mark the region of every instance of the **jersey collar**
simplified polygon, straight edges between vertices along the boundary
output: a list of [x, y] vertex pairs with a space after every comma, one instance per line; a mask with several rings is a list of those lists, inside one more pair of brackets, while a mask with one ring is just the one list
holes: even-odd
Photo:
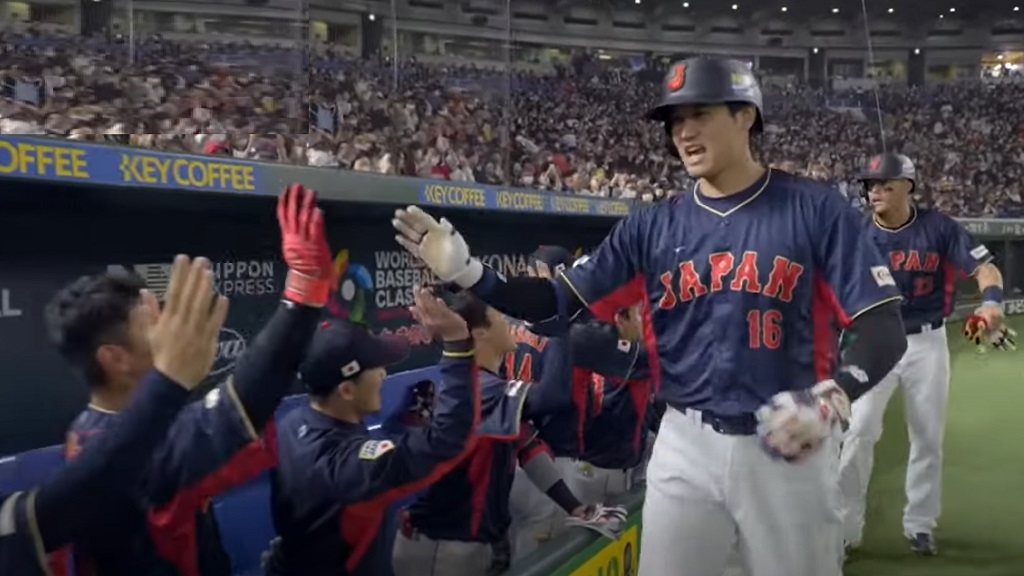
[[918, 213], [916, 206], [912, 205], [910, 218], [901, 226], [894, 228], [887, 227], [878, 220], [876, 215], [872, 214], [872, 220], [876, 227], [883, 231], [891, 233], [897, 233], [911, 226], [916, 220]]
[[744, 198], [739, 203], [724, 211], [719, 210], [709, 204], [715, 200], [721, 200], [723, 204], [727, 203], [728, 199], [734, 197], [728, 197], [721, 199], [703, 199], [699, 189], [699, 181], [694, 184], [693, 193], [693, 197], [696, 204], [700, 207], [721, 217], [726, 217], [736, 212], [747, 205], [751, 203], [762, 194], [769, 184], [773, 170], [768, 168], [763, 176], [756, 181], [748, 188], [733, 196]]

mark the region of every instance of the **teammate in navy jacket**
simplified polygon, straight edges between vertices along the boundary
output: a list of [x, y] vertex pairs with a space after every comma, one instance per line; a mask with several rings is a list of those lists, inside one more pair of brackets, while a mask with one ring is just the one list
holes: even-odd
[[[172, 574], [183, 576], [218, 576], [231, 574], [230, 560], [221, 546], [209, 499], [252, 478], [275, 463], [274, 445], [261, 442], [261, 430], [270, 422], [279, 401], [286, 392], [316, 326], [320, 311], [333, 287], [335, 274], [324, 232], [322, 213], [317, 209], [313, 192], [293, 184], [279, 197], [278, 218], [282, 231], [283, 255], [289, 269], [281, 305], [239, 361], [233, 375], [199, 401], [191, 404], [178, 415], [165, 441], [151, 458], [144, 482], [134, 491], [107, 503], [108, 523], [73, 543], [78, 576], [144, 576]], [[90, 405], [71, 425], [66, 446], [67, 458], [92, 449], [93, 442], [119, 418], [118, 414], [135, 394], [144, 373], [154, 365], [138, 294], [145, 284], [135, 276], [108, 273], [81, 278], [59, 292], [46, 308], [50, 331], [62, 354], [82, 372], [91, 389]], [[63, 563], [57, 557], [55, 569]]]
[[51, 481], [36, 489], [0, 497], [0, 574], [15, 576], [40, 576], [50, 573], [46, 553], [98, 529], [108, 521], [108, 504], [134, 489], [146, 470], [149, 455], [164, 439], [169, 428], [188, 398], [188, 393], [206, 377], [216, 352], [218, 335], [227, 312], [227, 300], [214, 294], [209, 277], [209, 260], [200, 258], [192, 262], [184, 255], [176, 257], [172, 270], [167, 306], [162, 313], [154, 295], [147, 293], [140, 294], [145, 306], [139, 313], [150, 327], [147, 339], [152, 347], [155, 367], [144, 376], [137, 392], [121, 417], [87, 454], [59, 472]]
[[849, 547], [856, 548], [861, 542], [868, 485], [872, 470], [874, 446], [881, 437], [885, 407], [897, 386], [902, 386], [910, 444], [906, 483], [907, 504], [903, 516], [904, 531], [913, 551], [929, 556], [938, 553], [933, 534], [941, 506], [942, 447], [950, 379], [950, 358], [944, 322], [953, 311], [956, 278], [964, 273], [975, 277], [984, 301], [977, 313], [990, 328], [988, 338], [1004, 339], [1002, 301], [1002, 276], [989, 251], [953, 219], [937, 211], [913, 206], [912, 199], [917, 174], [909, 157], [888, 153], [874, 156], [859, 176], [865, 186], [864, 195], [874, 214], [867, 225], [870, 238], [889, 259], [890, 268], [903, 297], [901, 308], [909, 349], [899, 363], [880, 384], [853, 404], [851, 425], [843, 444], [840, 477], [844, 500], [844, 533]]
[[[719, 576], [737, 539], [751, 576], [836, 576], [841, 573], [842, 537], [836, 497], [836, 431], [849, 418], [849, 402], [866, 392], [891, 370], [907, 347], [899, 309], [900, 295], [880, 253], [866, 238], [862, 216], [838, 195], [810, 180], [762, 167], [753, 159], [748, 140], [763, 127], [761, 92], [749, 67], [742, 62], [717, 58], [695, 58], [674, 64], [666, 78], [663, 103], [651, 111], [691, 175], [700, 179], [692, 192], [635, 212], [620, 222], [586, 262], [564, 271], [555, 279], [505, 278], [472, 257], [464, 240], [447, 221], [438, 222], [415, 206], [397, 211], [393, 222], [401, 244], [424, 261], [439, 277], [469, 289], [503, 312], [535, 323], [557, 317], [564, 323], [586, 305], [601, 319], [641, 300], [644, 304], [644, 334], [658, 397], [668, 403], [648, 469], [639, 576]], [[839, 357], [835, 325], [857, 335]]]
[[603, 501], [609, 496], [626, 492], [630, 488], [633, 469], [642, 464], [649, 426], [648, 412], [651, 407], [652, 386], [648, 359], [641, 342], [642, 327], [641, 306], [637, 305], [620, 311], [616, 316], [615, 324], [594, 320], [573, 327], [572, 330], [585, 329], [591, 333], [580, 340], [597, 349], [602, 350], [605, 366], [590, 373], [591, 396], [582, 451], [572, 474], [565, 472], [568, 484], [584, 503]]
[[[626, 517], [624, 511], [584, 506], [575, 498], [562, 479], [549, 451], [529, 424], [536, 399], [533, 382], [505, 378], [498, 375], [503, 359], [515, 346], [506, 317], [465, 291], [452, 295], [450, 307], [463, 318], [470, 329], [474, 345], [474, 362], [480, 371], [481, 417], [476, 447], [459, 462], [458, 466], [432, 485], [409, 506], [394, 551], [396, 576], [418, 576], [424, 574], [444, 574], [450, 576], [485, 576], [491, 564], [491, 546], [504, 537], [510, 525], [509, 499], [517, 463], [537, 488], [569, 514], [583, 521], [613, 529]], [[564, 350], [545, 365], [545, 372], [559, 373], [564, 382], [568, 374], [569, 352]], [[551, 338], [550, 342], [554, 347], [562, 338]]]
[[[498, 374], [505, 357], [515, 346], [506, 317], [470, 293], [463, 291], [452, 296], [452, 308], [466, 321], [474, 342], [474, 362], [480, 371], [481, 414], [476, 446], [458, 465], [410, 505], [403, 528], [395, 541], [394, 560], [395, 576], [417, 576], [421, 574], [444, 574], [454, 576], [484, 576], [489, 568], [492, 545], [503, 539], [510, 524], [509, 498], [517, 462], [531, 483], [570, 515], [594, 528], [615, 530], [625, 518], [625, 511], [598, 506], [584, 506], [571, 492], [563, 481], [548, 449], [528, 422], [533, 416], [538, 396], [532, 394], [535, 382], [504, 378]], [[559, 374], [564, 382], [570, 360], [569, 351], [563, 351], [551, 358], [542, 377], [550, 387], [556, 383], [547, 376], [552, 372]], [[551, 345], [557, 345], [563, 338], [550, 338]]]
[[310, 394], [310, 403], [287, 414], [278, 426], [279, 467], [272, 473], [272, 512], [279, 539], [272, 547], [267, 572], [268, 576], [377, 576], [389, 574], [393, 552], [385, 544], [382, 528], [389, 505], [436, 482], [476, 446], [475, 431], [480, 419], [480, 396], [469, 333], [464, 321], [427, 290], [416, 289], [413, 317], [444, 341], [444, 354], [432, 422], [428, 428], [413, 429], [393, 441], [371, 438], [362, 419], [381, 409], [380, 389], [386, 373], [385, 367], [406, 357], [409, 345], [404, 340], [374, 336], [362, 327], [342, 321], [331, 321], [319, 330], [300, 369], [300, 377]]

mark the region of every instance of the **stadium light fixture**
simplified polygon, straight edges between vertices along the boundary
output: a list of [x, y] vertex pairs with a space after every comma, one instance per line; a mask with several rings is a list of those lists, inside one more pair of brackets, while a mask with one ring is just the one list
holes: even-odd
[[956, 12], [956, 8], [955, 7], [951, 7], [949, 10], [950, 13], [954, 13]]
[[376, 18], [375, 14], [371, 13], [368, 16], [368, 20], [371, 21], [375, 21], [376, 19]]
[[812, 54], [817, 54], [819, 51], [820, 50], [816, 47], [812, 48]]
[[788, 9], [786, 6], [782, 6], [780, 10], [785, 13], [786, 11], [787, 13]]
[[738, 5], [736, 4], [732, 4], [731, 9], [735, 11], [736, 10], [738, 10]]
[[1013, 11], [1015, 12], [1019, 12], [1020, 8], [1019, 6], [1014, 6]]
[[689, 8], [689, 2], [683, 2], [682, 5], [683, 8]]
[[839, 12], [839, 8], [832, 8], [831, 12], [834, 14], [840, 13]]
[[919, 48], [915, 48], [913, 52], [915, 55], [919, 55], [920, 54], [920, 50]]
[[940, 19], [944, 19], [944, 15], [942, 14], [941, 14], [937, 17]]
[[887, 12], [890, 14], [894, 13], [894, 9], [892, 8], [888, 8]]

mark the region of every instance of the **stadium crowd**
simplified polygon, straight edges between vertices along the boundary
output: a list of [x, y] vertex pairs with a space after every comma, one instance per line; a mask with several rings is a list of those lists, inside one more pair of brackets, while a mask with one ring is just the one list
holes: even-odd
[[[362, 171], [529, 187], [597, 196], [654, 201], [691, 186], [681, 164], [667, 155], [660, 127], [640, 120], [658, 88], [651, 83], [658, 75], [613, 68], [589, 60], [547, 75], [405, 59], [394, 69], [389, 61], [358, 59], [326, 48], [302, 55], [293, 49], [239, 44], [190, 44], [153, 37], [136, 42], [129, 67], [129, 49], [115, 41], [9, 31], [2, 36], [0, 133], [48, 134], [80, 140], [104, 140], [175, 152], [194, 152]], [[888, 147], [912, 156], [918, 168], [920, 201], [959, 216], [1024, 216], [1021, 199], [1023, 107], [1017, 83], [986, 84], [980, 81], [922, 87], [882, 86], [880, 100]], [[855, 203], [861, 202], [851, 171], [881, 146], [873, 93], [829, 93], [799, 84], [765, 85], [768, 128], [758, 145], [766, 163], [832, 182]], [[311, 74], [295, 74], [309, 61]]]

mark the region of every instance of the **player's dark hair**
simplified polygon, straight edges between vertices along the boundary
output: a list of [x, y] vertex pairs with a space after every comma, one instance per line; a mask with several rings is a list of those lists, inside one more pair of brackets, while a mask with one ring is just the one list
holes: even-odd
[[447, 299], [447, 303], [450, 308], [465, 320], [467, 327], [471, 330], [478, 328], [487, 328], [491, 325], [487, 315], [488, 305], [470, 292], [465, 290], [453, 294]]
[[103, 384], [105, 376], [102, 368], [96, 360], [96, 352], [99, 347], [108, 344], [122, 344], [128, 341], [128, 326], [132, 310], [138, 303], [140, 290], [145, 288], [145, 282], [138, 276], [130, 273], [111, 272], [103, 274], [81, 277], [63, 288], [51, 299], [45, 310], [45, 320], [49, 336], [64, 359], [80, 373], [90, 387], [97, 387]]

